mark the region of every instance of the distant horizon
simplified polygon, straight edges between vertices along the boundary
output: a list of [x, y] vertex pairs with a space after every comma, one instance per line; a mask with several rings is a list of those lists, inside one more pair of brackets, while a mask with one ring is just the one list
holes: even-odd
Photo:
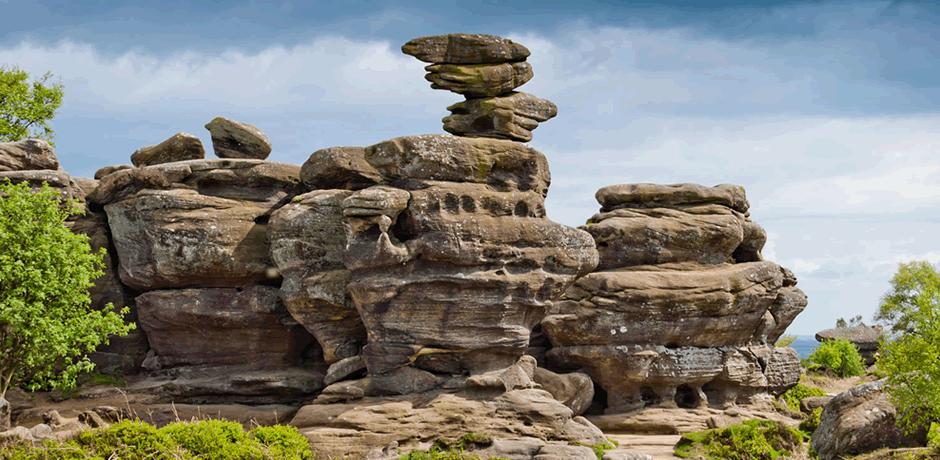
[[919, 260], [940, 263], [935, 237], [940, 231], [940, 64], [940, 5], [934, 2], [750, 1], [695, 2], [672, 0], [657, 2], [414, 1], [319, 3], [196, 2], [0, 0], [9, 20], [0, 34], [0, 65], [16, 65], [37, 78], [50, 70], [65, 86], [64, 104], [52, 123], [60, 163], [69, 174], [89, 178], [102, 166], [126, 164], [136, 148], [156, 144], [181, 131], [198, 136], [211, 153], [211, 140], [203, 125], [218, 115], [258, 126], [275, 145], [270, 160], [302, 164], [313, 151], [332, 146], [370, 145], [399, 136], [444, 132], [440, 121], [460, 95], [432, 89], [424, 79], [423, 63], [400, 52], [400, 45], [415, 37], [458, 32], [494, 34], [528, 46], [535, 78], [518, 90], [555, 102], [560, 114], [536, 128], [531, 146], [546, 154], [554, 177], [546, 203], [549, 219], [577, 227], [600, 209], [593, 195], [602, 186], [635, 182], [743, 185], [751, 205], [751, 218], [768, 232], [764, 257], [794, 271], [810, 303], [786, 333], [806, 336], [835, 325], [837, 317], [872, 317], [899, 263]]

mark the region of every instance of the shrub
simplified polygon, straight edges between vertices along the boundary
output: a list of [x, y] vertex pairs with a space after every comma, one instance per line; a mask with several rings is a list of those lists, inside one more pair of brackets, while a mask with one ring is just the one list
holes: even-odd
[[826, 392], [819, 388], [806, 385], [801, 378], [800, 382], [795, 386], [787, 390], [782, 396], [786, 404], [791, 410], [798, 411], [800, 410], [800, 403], [804, 398], [811, 397], [826, 396]]
[[818, 407], [805, 419], [799, 424], [799, 430], [804, 432], [810, 435], [818, 428], [820, 422], [821, 414], [823, 410], [823, 407]]
[[818, 346], [812, 352], [809, 356], [809, 360], [814, 363], [824, 366], [829, 369], [838, 374], [843, 378], [861, 375], [865, 372], [864, 364], [856, 346], [847, 340], [844, 339], [826, 340]]
[[[463, 452], [466, 448], [471, 447], [484, 448], [493, 444], [493, 440], [488, 434], [479, 434], [469, 433], [456, 440], [452, 441], [442, 438], [437, 439], [428, 451], [413, 451], [406, 455], [400, 458], [400, 460], [484, 460], [479, 457]], [[507, 460], [494, 457], [486, 460]]]
[[725, 428], [685, 434], [675, 446], [675, 455], [684, 458], [711, 458], [727, 460], [775, 460], [779, 458], [791, 457], [803, 451], [803, 436], [795, 430], [779, 422], [764, 420], [749, 420], [740, 424]]

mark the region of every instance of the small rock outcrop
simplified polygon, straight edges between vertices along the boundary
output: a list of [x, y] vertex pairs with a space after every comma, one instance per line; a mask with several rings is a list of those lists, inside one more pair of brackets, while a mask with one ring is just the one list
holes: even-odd
[[821, 460], [828, 460], [870, 452], [885, 447], [895, 448], [924, 446], [926, 442], [926, 428], [907, 434], [896, 424], [897, 410], [890, 402], [884, 390], [886, 379], [876, 381], [856, 386], [832, 398], [825, 406], [821, 415], [819, 425], [812, 435], [811, 444]]
[[878, 349], [881, 341], [884, 337], [883, 326], [878, 325], [874, 326], [860, 325], [856, 326], [826, 329], [818, 332], [815, 335], [816, 340], [820, 342], [828, 340], [843, 339], [849, 341], [857, 347], [866, 365], [870, 366], [876, 363]]
[[131, 159], [134, 166], [140, 167], [189, 160], [199, 160], [205, 158], [205, 150], [199, 138], [185, 133], [177, 133], [177, 134], [158, 144], [140, 148], [132, 154]]
[[799, 356], [791, 349], [770, 347], [806, 304], [806, 297], [798, 288], [791, 272], [761, 258], [760, 251], [766, 238], [763, 230], [748, 218], [748, 204], [742, 187], [727, 185], [708, 187], [692, 184], [665, 185], [630, 184], [605, 187], [596, 194], [602, 209], [581, 228], [594, 236], [600, 256], [598, 270], [576, 281], [540, 325], [553, 347], [547, 354], [549, 363], [561, 369], [585, 369], [607, 393], [607, 413], [630, 412], [652, 404], [668, 407], [725, 406], [771, 399], [797, 383], [800, 375]]
[[253, 125], [236, 121], [221, 117], [217, 117], [205, 125], [206, 129], [210, 131], [213, 148], [217, 157], [222, 158], [250, 159], [265, 160], [272, 151], [272, 145], [262, 131]]
[[0, 143], [0, 171], [46, 170], [55, 171], [59, 169], [59, 162], [51, 146], [46, 141], [38, 139], [30, 139], [21, 141]]
[[539, 124], [557, 115], [557, 108], [552, 102], [512, 90], [530, 81], [534, 74], [530, 65], [524, 60], [531, 54], [525, 47], [510, 40], [488, 35], [452, 34], [413, 39], [401, 47], [403, 52], [431, 64], [425, 68], [428, 72], [425, 78], [432, 83], [431, 88], [444, 89], [466, 96], [466, 100], [448, 107], [453, 114], [443, 119], [445, 131], [459, 136], [496, 138], [527, 142], [532, 139], [532, 132]]

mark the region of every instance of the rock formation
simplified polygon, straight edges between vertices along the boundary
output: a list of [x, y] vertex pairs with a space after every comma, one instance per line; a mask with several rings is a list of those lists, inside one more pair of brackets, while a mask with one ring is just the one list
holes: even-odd
[[816, 333], [815, 337], [817, 341], [822, 342], [828, 340], [843, 339], [847, 340], [856, 346], [866, 365], [871, 366], [875, 363], [880, 342], [884, 335], [883, 326], [874, 326], [861, 325], [857, 326], [826, 329]]
[[448, 107], [453, 114], [443, 119], [445, 131], [460, 136], [505, 139], [527, 142], [532, 139], [532, 132], [539, 124], [557, 115], [557, 107], [549, 101], [524, 93], [512, 91], [530, 80], [534, 74], [531, 67], [525, 60], [531, 53], [523, 46], [503, 38], [486, 35], [451, 34], [413, 39], [401, 47], [403, 52], [431, 64], [424, 69], [429, 72], [425, 77], [434, 89], [445, 89], [465, 96], [466, 100]]
[[206, 129], [210, 131], [214, 152], [220, 158], [236, 158], [265, 160], [272, 151], [272, 146], [270, 142], [260, 129], [253, 125], [236, 121], [221, 117], [217, 117], [205, 125]]
[[890, 402], [884, 390], [885, 379], [877, 381], [856, 386], [834, 397], [826, 404], [820, 417], [819, 425], [812, 435], [811, 444], [821, 460], [827, 460], [866, 453], [885, 447], [895, 448], [925, 446], [927, 434], [925, 427], [908, 434], [896, 425], [897, 409]]
[[628, 412], [650, 405], [694, 407], [715, 404], [724, 406], [770, 399], [796, 383], [800, 374], [799, 358], [793, 349], [770, 347], [806, 304], [806, 297], [797, 287], [793, 273], [771, 262], [762, 261], [760, 251], [766, 238], [763, 230], [748, 218], [748, 205], [743, 188], [726, 184], [710, 188], [692, 184], [665, 185], [629, 184], [601, 188], [596, 197], [603, 208], [582, 227], [595, 238], [600, 256], [598, 270], [576, 281], [540, 325], [553, 346], [548, 352], [548, 361], [559, 369], [585, 369], [607, 393], [607, 413]]
[[140, 148], [132, 154], [131, 159], [134, 166], [139, 167], [189, 160], [205, 159], [205, 151], [201, 142], [197, 137], [184, 133], [177, 133], [177, 134], [158, 144]]

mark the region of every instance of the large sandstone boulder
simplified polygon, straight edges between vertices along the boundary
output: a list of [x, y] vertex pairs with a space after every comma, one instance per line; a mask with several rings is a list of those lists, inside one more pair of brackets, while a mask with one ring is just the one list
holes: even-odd
[[600, 258], [598, 270], [576, 281], [539, 325], [553, 347], [545, 354], [550, 367], [583, 370], [607, 392], [607, 413], [626, 413], [654, 405], [667, 408], [721, 406], [767, 402], [799, 381], [799, 358], [791, 349], [773, 349], [769, 347], [806, 305], [806, 296], [795, 287], [796, 279], [790, 271], [761, 258], [760, 251], [766, 238], [764, 231], [747, 217], [748, 202], [741, 187], [727, 184], [711, 187], [689, 184], [628, 184], [603, 187], [595, 196], [603, 208], [583, 227], [596, 241]]
[[874, 326], [861, 325], [857, 326], [827, 329], [817, 332], [815, 335], [816, 340], [820, 342], [828, 340], [844, 339], [855, 345], [858, 349], [860, 354], [865, 361], [866, 365], [871, 365], [875, 363], [880, 342], [884, 338], [883, 326], [878, 325]]
[[158, 144], [140, 148], [132, 154], [131, 159], [134, 166], [139, 167], [180, 161], [204, 159], [205, 155], [204, 147], [198, 137], [184, 133], [177, 133], [177, 134]]
[[448, 136], [416, 136], [394, 139], [365, 149], [366, 159], [390, 186], [377, 186], [357, 192], [344, 201], [344, 212], [350, 228], [345, 264], [353, 271], [349, 291], [370, 336], [364, 355], [371, 374], [384, 374], [410, 362], [419, 368], [440, 373], [483, 372], [510, 366], [525, 352], [530, 331], [551, 304], [574, 279], [590, 271], [596, 262], [596, 253], [588, 234], [545, 219], [543, 198], [549, 181], [546, 159], [538, 152], [519, 143], [486, 139], [467, 139]]
[[215, 288], [160, 290], [145, 293], [136, 298], [140, 327], [146, 332], [152, 349], [156, 355], [152, 367], [166, 367], [183, 364], [236, 364], [255, 363], [269, 367], [284, 367], [296, 352], [296, 339], [290, 328], [295, 324], [277, 296], [277, 287], [254, 285], [246, 288]]
[[268, 231], [272, 259], [283, 278], [279, 294], [291, 315], [317, 339], [321, 346], [327, 363], [358, 355], [366, 340], [366, 331], [346, 287], [351, 282], [351, 275], [344, 263], [346, 247], [346, 229], [344, 225], [343, 201], [355, 192], [346, 190], [318, 190], [298, 196], [290, 203], [272, 213]]
[[210, 131], [213, 148], [216, 155], [220, 158], [236, 158], [265, 160], [272, 151], [271, 143], [261, 130], [252, 124], [238, 122], [227, 118], [217, 117], [205, 125], [206, 129]]
[[376, 185], [381, 181], [378, 173], [365, 159], [364, 147], [332, 147], [315, 151], [301, 167], [300, 178], [303, 183], [312, 189], [340, 189], [357, 190]]
[[469, 137], [485, 137], [529, 142], [532, 138], [532, 132], [540, 123], [548, 120], [557, 115], [557, 108], [554, 103], [522, 92], [512, 92], [508, 94], [494, 97], [472, 98], [452, 105], [446, 108], [453, 114], [443, 119], [444, 130], [455, 135]]
[[298, 192], [299, 166], [256, 160], [196, 160], [119, 171], [104, 177], [89, 200], [105, 206], [119, 261], [119, 275], [124, 284], [139, 291], [192, 287], [238, 287], [251, 283], [265, 283], [279, 277], [270, 259], [266, 225], [271, 213], [293, 197]]
[[14, 142], [0, 142], [0, 171], [46, 170], [55, 171], [59, 169], [59, 162], [51, 146], [46, 141], [39, 139], [30, 139]]
[[85, 194], [80, 185], [75, 181], [64, 171], [52, 170], [30, 170], [8, 171], [0, 171], [0, 182], [4, 182], [8, 178], [12, 184], [18, 184], [22, 182], [28, 183], [33, 192], [41, 189], [44, 183], [48, 185], [59, 194], [59, 199], [63, 204], [68, 200], [75, 200], [81, 204], [85, 202]]
[[498, 63], [524, 61], [530, 54], [529, 50], [522, 45], [497, 36], [478, 34], [449, 34], [445, 35], [430, 36], [413, 39], [402, 46], [402, 52], [415, 57], [422, 61], [432, 63], [472, 64], [491, 63]]
[[904, 430], [896, 425], [897, 410], [890, 402], [884, 390], [885, 378], [878, 381], [856, 386], [836, 396], [826, 404], [821, 415], [819, 425], [811, 439], [811, 444], [821, 460], [828, 460], [869, 452], [885, 447], [895, 448], [923, 446], [926, 442], [926, 430], [922, 429], [906, 435]]

